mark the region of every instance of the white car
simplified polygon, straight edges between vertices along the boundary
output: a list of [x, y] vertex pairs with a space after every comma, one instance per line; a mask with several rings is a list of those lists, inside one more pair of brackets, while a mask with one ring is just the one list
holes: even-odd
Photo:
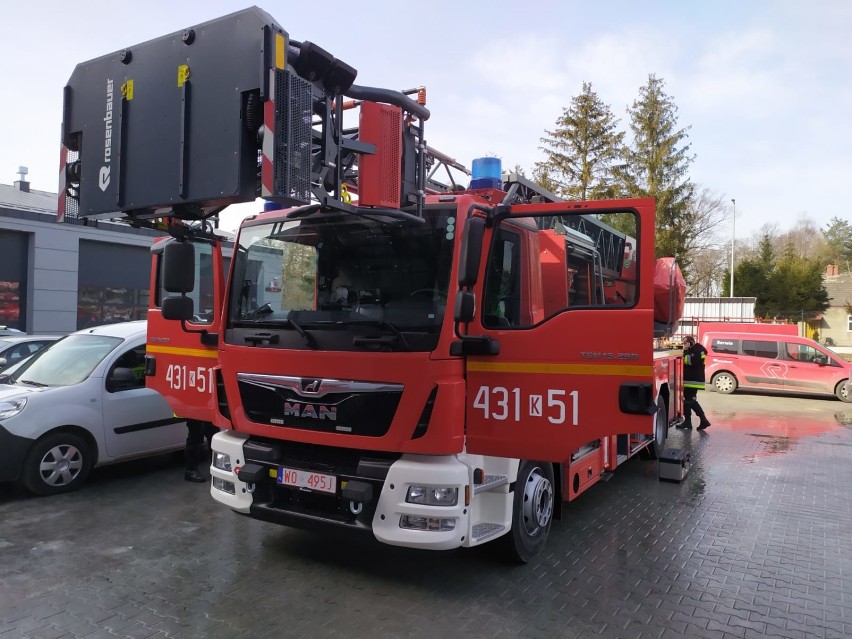
[[91, 468], [128, 459], [178, 450], [184, 446], [187, 433], [185, 423], [175, 416], [164, 398], [154, 390], [145, 387], [146, 321], [135, 321], [90, 328], [73, 333], [32, 356], [13, 371], [7, 383], [0, 386], [0, 481], [17, 481], [33, 493], [47, 495], [75, 490], [83, 483]]
[[63, 335], [9, 335], [7, 336], [0, 336], [0, 371], [4, 371], [19, 362], [59, 339]]

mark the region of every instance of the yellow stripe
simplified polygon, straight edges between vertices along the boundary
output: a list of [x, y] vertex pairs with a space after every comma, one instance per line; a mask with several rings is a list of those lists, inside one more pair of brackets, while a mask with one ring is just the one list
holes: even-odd
[[468, 362], [467, 370], [474, 372], [523, 373], [565, 374], [580, 375], [649, 377], [653, 375], [653, 366], [611, 364], [551, 364], [529, 363], [483, 362]]
[[172, 347], [152, 345], [147, 345], [146, 350], [149, 353], [157, 353], [173, 355], [178, 355], [194, 357], [201, 357], [215, 359], [219, 356], [217, 350]]

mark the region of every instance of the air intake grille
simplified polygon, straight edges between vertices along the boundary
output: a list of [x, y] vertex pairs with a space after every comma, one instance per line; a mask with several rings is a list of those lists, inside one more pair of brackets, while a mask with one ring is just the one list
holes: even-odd
[[81, 224], [86, 224], [85, 220], [81, 219], [79, 215], [79, 178], [73, 181], [68, 179], [66, 167], [69, 167], [79, 160], [79, 152], [66, 149], [66, 158], [61, 171], [66, 171], [66, 175], [61, 176], [61, 184], [65, 187], [63, 192], [58, 195], [64, 202], [64, 214], [60, 212], [60, 219], [58, 221], [63, 222]]
[[298, 205], [310, 203], [312, 97], [311, 84], [285, 70], [276, 70], [275, 87], [275, 113], [274, 192], [275, 197], [287, 198], [286, 205]]

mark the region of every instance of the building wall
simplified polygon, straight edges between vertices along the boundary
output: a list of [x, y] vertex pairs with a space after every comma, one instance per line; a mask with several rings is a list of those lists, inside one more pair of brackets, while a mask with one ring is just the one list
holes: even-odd
[[849, 330], [849, 314], [844, 307], [833, 306], [822, 313], [822, 321], [819, 328], [819, 334], [820, 342], [825, 343], [827, 339], [831, 341], [833, 345], [845, 347], [852, 347], [852, 334]]
[[[125, 225], [101, 222], [94, 226], [54, 222], [54, 215], [0, 209], [0, 229], [13, 233], [22, 233], [27, 239], [28, 252], [26, 286], [25, 321], [21, 327], [29, 333], [63, 333], [77, 330], [79, 292], [78, 288], [81, 241], [103, 242], [116, 245], [149, 249], [157, 234], [150, 231], [132, 229]], [[130, 267], [130, 262], [124, 263], [119, 259], [99, 266], [115, 271], [119, 279]], [[140, 260], [145, 261], [144, 268], [149, 268], [150, 257], [147, 251], [135, 250], [128, 253], [136, 269]]]

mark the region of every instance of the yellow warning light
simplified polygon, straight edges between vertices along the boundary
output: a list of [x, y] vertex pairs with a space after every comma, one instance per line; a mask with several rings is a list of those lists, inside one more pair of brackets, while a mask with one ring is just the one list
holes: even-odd
[[275, 33], [275, 64], [277, 69], [286, 69], [286, 41], [283, 35], [279, 33]]
[[134, 81], [131, 79], [127, 79], [121, 86], [121, 93], [123, 98], [127, 101], [133, 100], [134, 94]]

